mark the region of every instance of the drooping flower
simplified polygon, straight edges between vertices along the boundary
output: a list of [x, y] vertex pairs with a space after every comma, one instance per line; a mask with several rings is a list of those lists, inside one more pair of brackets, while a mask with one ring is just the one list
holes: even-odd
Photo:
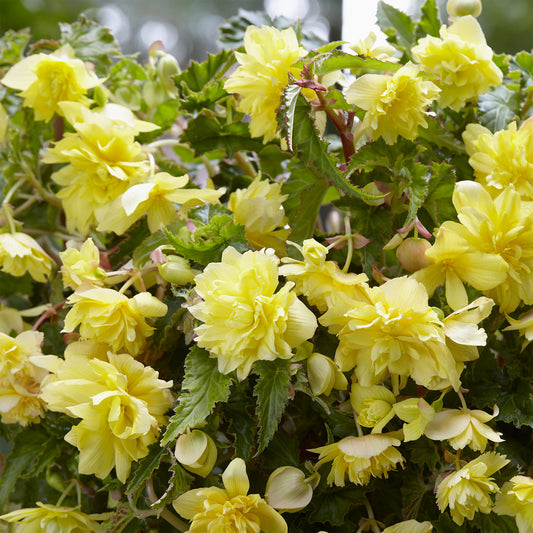
[[37, 507], [31, 508], [18, 509], [9, 513], [0, 516], [0, 520], [17, 524], [16, 529], [16, 533], [80, 533], [87, 532], [100, 533], [102, 530], [100, 525], [97, 521], [107, 519], [110, 513], [100, 514], [86, 514], [79, 510], [79, 508], [65, 507], [36, 502]]
[[72, 306], [65, 318], [64, 332], [71, 333], [79, 326], [79, 331], [82, 338], [95, 341], [107, 342], [113, 351], [118, 352], [124, 349], [133, 355], [139, 354], [145, 346], [146, 339], [153, 334], [154, 328], [145, 321], [145, 317], [160, 317], [165, 315], [167, 311], [167, 306], [148, 292], [143, 292], [129, 298], [115, 290], [111, 289], [88, 286], [79, 287], [66, 301]]
[[44, 163], [69, 163], [52, 174], [52, 179], [62, 187], [56, 195], [62, 200], [66, 216], [67, 228], [71, 231], [77, 230], [85, 236], [88, 232], [91, 225], [96, 219], [95, 215], [97, 208], [109, 204], [133, 185], [144, 182], [151, 170], [148, 156], [139, 143], [134, 140], [136, 130], [121, 120], [115, 120], [101, 113], [91, 112], [85, 115], [86, 121], [73, 123], [76, 133], [68, 133], [52, 147], [48, 148], [43, 158]]
[[212, 470], [217, 460], [217, 448], [212, 438], [201, 430], [194, 429], [191, 431], [187, 431], [179, 436], [176, 442], [175, 449], [175, 456], [179, 463], [187, 470], [202, 477], [206, 477]]
[[424, 434], [429, 438], [433, 440], [447, 440], [455, 450], [462, 449], [468, 445], [472, 450], [484, 452], [488, 440], [495, 442], [502, 442], [501, 433], [495, 431], [486, 424], [498, 414], [498, 410], [496, 407], [492, 415], [481, 410], [459, 409], [443, 409], [434, 415], [433, 419], [427, 424], [424, 430]]
[[494, 198], [509, 186], [513, 186], [524, 200], [533, 201], [533, 117], [526, 120], [518, 130], [516, 122], [511, 122], [507, 128], [494, 133], [479, 124], [468, 124], [463, 134], [463, 138], [466, 150], [469, 156], [469, 163], [474, 170], [475, 180], [482, 184]]
[[289, 28], [280, 31], [274, 27], [260, 26], [248, 26], [244, 36], [245, 53], [235, 52], [236, 58], [240, 65], [225, 83], [225, 88], [228, 92], [242, 95], [238, 109], [251, 116], [250, 132], [253, 137], [264, 137], [265, 143], [275, 138], [277, 133], [276, 111], [280, 104], [282, 91], [289, 81], [289, 73], [298, 76], [298, 71], [293, 65], [301, 58], [307, 55], [307, 51], [299, 45], [297, 37], [293, 29]]
[[531, 533], [533, 530], [533, 479], [526, 476], [518, 475], [513, 477], [502, 485], [500, 492], [496, 494], [496, 499], [493, 511], [500, 515], [505, 515], [514, 516], [515, 518], [519, 533]]
[[370, 288], [368, 292], [369, 302], [353, 302], [353, 308], [346, 310], [342, 316], [333, 310], [328, 312], [319, 319], [322, 324], [338, 331], [339, 344], [334, 358], [343, 372], [353, 369], [357, 380], [363, 386], [378, 384], [392, 374], [405, 377], [409, 376], [418, 384], [431, 389], [439, 389], [452, 386], [456, 389], [460, 386], [459, 376], [464, 365], [456, 361], [446, 344], [443, 324], [436, 309], [429, 306], [427, 293], [423, 285], [412, 279], [404, 277], [389, 280], [381, 286]]
[[508, 331], [518, 330], [521, 334], [525, 336], [522, 348], [523, 350], [533, 339], [533, 310], [529, 310], [529, 311], [523, 314], [517, 319], [507, 316], [507, 320], [509, 321], [510, 325], [503, 330]]
[[63, 114], [59, 105], [61, 101], [73, 101], [88, 105], [90, 101], [85, 95], [88, 90], [103, 82], [87, 66], [84, 62], [75, 57], [75, 53], [70, 44], [66, 44], [50, 54], [39, 53], [25, 58], [13, 66], [2, 79], [1, 83], [8, 87], [22, 91], [18, 94], [24, 98], [24, 106], [33, 108], [36, 120], [49, 120], [53, 117], [54, 113]]
[[213, 357], [217, 357], [219, 372], [226, 374], [236, 370], [239, 380], [244, 379], [249, 373], [254, 362], [260, 360], [289, 359], [293, 349], [313, 335], [317, 326], [315, 315], [300, 301], [292, 290], [293, 284], [289, 282], [277, 292], [279, 258], [267, 251], [248, 251], [241, 255], [231, 246], [224, 250], [221, 262], [211, 263], [195, 279], [197, 292], [203, 301], [189, 308], [192, 315], [204, 323], [195, 328], [198, 346], [208, 349]]
[[284, 255], [285, 242], [290, 232], [290, 228], [279, 228], [286, 224], [287, 220], [282, 203], [289, 196], [281, 194], [281, 183], [270, 183], [266, 180], [262, 180], [259, 174], [246, 189], [239, 189], [233, 192], [230, 196], [228, 207], [234, 214], [235, 222], [244, 225], [247, 238], [251, 246], [256, 249], [267, 248], [274, 248], [280, 256]]
[[238, 458], [232, 460], [222, 475], [224, 488], [210, 487], [195, 489], [186, 492], [180, 496], [173, 502], [173, 506], [177, 513], [191, 522], [188, 533], [204, 533], [208, 531], [215, 533], [256, 533], [263, 531], [270, 533], [288, 533], [287, 525], [282, 516], [269, 505], [265, 501], [259, 494], [248, 494], [249, 488], [249, 482], [246, 472], [246, 465], [242, 459]]
[[0, 415], [2, 422], [7, 424], [18, 423], [23, 426], [33, 423], [37, 423], [44, 414], [44, 405], [39, 396], [41, 384], [48, 372], [32, 363], [31, 358], [42, 354], [41, 347], [43, 340], [43, 333], [31, 331], [24, 331], [13, 337], [5, 333], [0, 333]]
[[216, 203], [225, 191], [225, 188], [213, 189], [184, 188], [189, 182], [189, 175], [175, 177], [165, 172], [159, 172], [152, 176], [144, 183], [137, 184], [127, 189], [124, 193], [109, 204], [101, 206], [95, 210], [95, 216], [99, 223], [97, 227], [97, 231], [112, 231], [118, 235], [122, 234], [146, 213], [149, 230], [153, 233], [177, 220], [178, 214], [175, 204], [186, 204], [189, 208], [206, 203]]
[[429, 521], [419, 522], [413, 519], [401, 522], [388, 527], [383, 530], [382, 533], [429, 533], [433, 530], [433, 526]]
[[377, 39], [376, 35], [372, 30], [365, 38], [361, 39], [353, 45], [350, 48], [358, 55], [375, 58], [382, 61], [387, 61], [395, 63], [399, 61], [399, 58], [393, 55], [398, 51], [393, 46], [387, 43], [383, 44], [376, 44]]
[[422, 398], [409, 398], [396, 403], [392, 407], [393, 411], [404, 423], [402, 429], [403, 430], [404, 442], [414, 441], [420, 438], [428, 424], [433, 418], [435, 414], [435, 410], [433, 406], [429, 404]]
[[381, 385], [362, 386], [361, 384], [354, 382], [351, 389], [350, 399], [352, 407], [357, 416], [358, 423], [364, 427], [373, 428], [373, 432], [381, 432], [383, 428], [394, 416], [394, 412], [392, 409], [396, 399], [392, 391]]
[[418, 136], [418, 126], [427, 127], [426, 116], [428, 107], [440, 92], [439, 88], [432, 82], [417, 76], [421, 68], [409, 62], [392, 75], [380, 74], [365, 74], [353, 82], [346, 92], [346, 101], [367, 111], [361, 125], [362, 131], [366, 133], [374, 140], [382, 137], [387, 144], [394, 144], [399, 136], [412, 140]]
[[54, 374], [44, 379], [41, 396], [50, 410], [64, 413], [76, 418], [81, 418], [81, 422], [72, 428], [65, 436], [65, 440], [80, 450], [78, 471], [82, 474], [93, 474], [103, 479], [115, 468], [118, 479], [124, 483], [129, 474], [132, 462], [148, 455], [148, 446], [156, 441], [160, 427], [167, 421], [164, 415], [173, 402], [169, 389], [173, 383], [158, 379], [158, 373], [150, 367], [146, 367], [128, 354], [107, 353], [104, 359], [87, 356], [77, 350], [77, 342], [68, 346], [63, 360], [53, 356], [34, 358], [34, 362], [50, 370]]
[[493, 505], [490, 495], [500, 489], [491, 476], [510, 461], [504, 456], [493, 452], [489, 452], [481, 455], [468, 463], [458, 470], [444, 477], [436, 487], [437, 503], [441, 513], [449, 507], [451, 516], [455, 523], [462, 525], [465, 518], [471, 521], [477, 511], [487, 514], [491, 512]]
[[337, 442], [321, 447], [309, 450], [315, 453], [319, 453], [319, 460], [316, 464], [317, 469], [323, 464], [333, 462], [327, 478], [328, 485], [344, 486], [346, 475], [352, 483], [360, 485], [367, 485], [371, 477], [388, 478], [388, 472], [395, 469], [397, 465], [403, 466], [404, 458], [395, 447], [400, 445], [401, 441], [392, 435], [380, 433], [376, 433], [357, 437], [346, 437]]
[[311, 502], [313, 490], [320, 480], [320, 476], [316, 473], [306, 478], [305, 473], [298, 468], [291, 466], [282, 466], [273, 471], [268, 478], [265, 495], [267, 502], [273, 507], [283, 512], [295, 512], [301, 510]]
[[499, 86], [502, 82], [503, 74], [492, 60], [493, 53], [491, 48], [487, 45], [482, 29], [474, 17], [469, 15], [459, 18], [448, 27], [443, 25], [440, 30], [440, 38], [429, 36], [422, 38], [411, 50], [415, 61], [421, 64], [424, 70], [437, 76], [436, 84], [440, 87], [439, 104], [443, 107], [450, 107], [457, 112], [466, 102], [476, 99], [479, 95], [487, 92], [491, 86]]
[[351, 299], [367, 301], [366, 294], [368, 277], [364, 274], [343, 273], [335, 262], [326, 260], [328, 249], [314, 239], [306, 239], [301, 247], [296, 245], [303, 257], [303, 262], [286, 257], [282, 259], [283, 264], [280, 268], [280, 274], [295, 283], [295, 291], [299, 294], [305, 296], [310, 304], [317, 307], [322, 314], [329, 308], [337, 309], [342, 314], [341, 309], [351, 305]]
[[33, 279], [39, 282], [45, 282], [48, 275], [50, 274], [52, 266], [52, 260], [35, 240], [27, 234], [19, 232], [13, 233], [0, 233], [0, 268], [5, 272], [17, 277], [22, 276], [28, 271]]
[[70, 287], [75, 289], [84, 283], [90, 284], [94, 286], [101, 286], [105, 277], [105, 272], [100, 266], [100, 262], [99, 251], [90, 237], [79, 248], [74, 246], [68, 246], [64, 251], [59, 253], [63, 265], [61, 270], [64, 287]]
[[307, 374], [310, 387], [314, 395], [318, 396], [322, 394], [329, 395], [334, 388], [338, 390], [346, 390], [348, 383], [346, 378], [337, 365], [332, 359], [320, 353], [314, 352], [307, 359]]

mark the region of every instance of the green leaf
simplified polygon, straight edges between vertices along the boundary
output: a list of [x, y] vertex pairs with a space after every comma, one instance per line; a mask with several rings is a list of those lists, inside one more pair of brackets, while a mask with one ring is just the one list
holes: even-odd
[[176, 439], [188, 426], [193, 428], [205, 420], [212, 412], [217, 402], [226, 402], [229, 397], [232, 379], [230, 375], [221, 374], [218, 370], [218, 363], [216, 358], [210, 358], [207, 351], [194, 345], [187, 357], [185, 364], [185, 377], [182, 384], [182, 391], [178, 400], [178, 404], [175, 409], [175, 413], [170, 420], [161, 443], [161, 447]]
[[0, 477], [0, 512], [2, 511], [12, 492], [18, 479], [22, 477], [37, 477], [48, 465], [53, 464], [60, 453], [60, 443], [55, 436], [51, 437], [36, 429], [26, 429], [17, 434], [12, 449], [4, 462], [2, 474]]
[[188, 472], [173, 458], [173, 462], [169, 469], [172, 474], [166, 490], [158, 500], [151, 505], [151, 508], [158, 510], [163, 508], [170, 504], [181, 494], [185, 492], [189, 489], [194, 478], [194, 476]]
[[431, 175], [428, 184], [428, 189], [427, 196], [423, 204], [424, 209], [428, 212], [436, 226], [447, 220], [454, 220], [456, 217], [456, 212], [452, 202], [452, 197], [455, 186], [455, 174], [452, 166], [445, 163], [439, 163], [433, 162], [431, 165]]
[[194, 150], [196, 156], [217, 150], [224, 150], [230, 158], [236, 151], [260, 151], [263, 147], [262, 141], [258, 139], [251, 139], [248, 124], [244, 122], [221, 124], [213, 115], [206, 111], [189, 120], [187, 127], [181, 139], [182, 142], [189, 143]]
[[325, 194], [329, 186], [326, 179], [317, 177], [306, 168], [295, 168], [291, 172], [287, 181], [283, 184], [282, 192], [289, 195], [284, 203], [284, 207], [291, 229], [290, 240], [299, 243], [313, 235], [320, 207]]
[[507, 128], [508, 124], [519, 116], [520, 108], [520, 94], [507, 88], [503, 85], [492, 89], [485, 94], [480, 96], [478, 101], [480, 120], [482, 125], [494, 132]]
[[259, 422], [258, 449], [256, 455], [260, 454], [266, 447], [272, 438], [278, 426], [289, 399], [290, 382], [289, 361], [282, 359], [277, 359], [273, 361], [257, 361], [254, 366], [254, 371], [258, 376], [258, 380], [254, 388], [254, 395], [257, 399], [256, 413]]
[[331, 72], [345, 69], [358, 70], [370, 70], [391, 72], [395, 72], [401, 68], [401, 64], [383, 61], [370, 57], [363, 57], [347, 53], [339, 50], [335, 50], [327, 54], [321, 54], [316, 61], [312, 61], [310, 65], [310, 69], [314, 74], [323, 75]]
[[110, 519], [102, 523], [102, 529], [104, 533], [118, 533], [122, 532], [129, 522], [135, 518], [136, 512], [128, 504], [122, 503], [116, 509]]
[[127, 495], [134, 495], [133, 504], [135, 504], [140, 494], [144, 489], [146, 480], [152, 475], [154, 471], [158, 469], [163, 458], [168, 454], [168, 450], [160, 446], [158, 442], [156, 442], [150, 445], [148, 455], [143, 458], [138, 464], [138, 466], [129, 481], [125, 493]]
[[109, 29], [87, 18], [83, 15], [80, 15], [79, 20], [71, 24], [65, 23], [60, 23], [61, 42], [70, 44], [76, 53], [77, 57], [85, 61], [89, 61], [93, 63], [97, 70], [102, 70], [112, 63], [110, 55], [120, 54], [120, 48]]
[[477, 526], [477, 531], [485, 533], [517, 533], [517, 529], [515, 517], [509, 516], [501, 516], [494, 513], [486, 514], [477, 512], [471, 523], [472, 528]]
[[249, 413], [250, 403], [250, 399], [246, 394], [242, 393], [232, 394], [229, 400], [223, 407], [223, 416], [229, 422], [228, 427], [228, 433], [234, 436], [234, 442], [235, 456], [245, 460], [249, 459], [254, 445], [254, 440], [256, 428], [256, 419]]
[[433, 487], [429, 487], [425, 484], [420, 472], [411, 471], [413, 470], [404, 472], [404, 478], [402, 481], [401, 489], [402, 499], [402, 514], [404, 519], [416, 519], [421, 505], [424, 498], [427, 494], [432, 492]]
[[367, 487], [358, 487], [348, 486], [343, 488], [333, 487], [320, 494], [315, 494], [312, 501], [313, 510], [309, 516], [310, 523], [319, 522], [326, 522], [335, 526], [340, 526], [344, 523], [347, 513], [354, 507], [360, 505], [364, 505], [366, 498], [365, 494], [371, 490]]
[[234, 48], [243, 44], [244, 35], [246, 30], [249, 26], [272, 26], [274, 21], [264, 12], [259, 11], [255, 12], [249, 11], [239, 8], [238, 14], [227, 19], [219, 28], [219, 37], [218, 41], [223, 48]]
[[525, 86], [529, 87], [533, 85], [533, 54], [523, 51], [511, 58], [509, 63], [511, 70], [519, 70], [525, 80]]
[[409, 51], [415, 42], [415, 25], [408, 15], [396, 8], [380, 0], [377, 9], [377, 23], [381, 30], [387, 35], [390, 42], [397, 43], [409, 56]]
[[444, 128], [437, 120], [428, 117], [427, 121], [428, 127], [424, 128], [420, 127], [418, 131], [419, 133], [419, 137], [429, 150], [434, 150], [436, 146], [448, 150], [454, 154], [465, 154], [466, 150], [463, 142], [455, 137], [452, 133]]
[[23, 55], [24, 50], [31, 38], [31, 36], [28, 28], [26, 28], [16, 32], [11, 30], [7, 31], [0, 39], [0, 74], [3, 78], [3, 70], [20, 61]]
[[222, 254], [227, 247], [232, 246], [239, 252], [244, 252], [247, 248], [247, 241], [243, 226], [235, 223], [230, 215], [214, 216], [208, 223], [198, 228], [191, 236], [190, 241], [186, 241], [174, 235], [164, 227], [163, 231], [167, 238], [169, 243], [172, 244], [178, 255], [205, 265], [211, 262], [217, 262], [221, 260]]
[[437, 7], [435, 0], [426, 0], [421, 9], [421, 18], [417, 25], [421, 31], [416, 33], [422, 37], [427, 34], [438, 38], [441, 25]]
[[[166, 234], [163, 230], [158, 230], [156, 233], [152, 234], [141, 242], [139, 246], [136, 247], [133, 253], [133, 263], [136, 268], [142, 268], [150, 258], [150, 254], [157, 248], [169, 244], [169, 240]], [[181, 228], [185, 226], [185, 222], [178, 221], [173, 223], [166, 228], [170, 233], [174, 234], [178, 233]]]
[[432, 441], [427, 438], [421, 438], [412, 443], [413, 448], [411, 452], [410, 458], [413, 463], [421, 465], [426, 465], [430, 471], [434, 471], [437, 463], [440, 458], [437, 447]]
[[408, 198], [408, 213], [407, 218], [404, 223], [404, 227], [415, 220], [418, 211], [426, 199], [428, 192], [428, 176], [429, 170], [425, 165], [418, 163], [414, 163], [401, 169], [399, 174], [404, 181], [404, 190]]

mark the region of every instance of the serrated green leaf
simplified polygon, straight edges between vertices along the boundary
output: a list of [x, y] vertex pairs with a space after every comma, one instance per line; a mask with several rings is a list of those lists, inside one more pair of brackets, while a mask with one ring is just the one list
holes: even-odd
[[408, 15], [396, 8], [380, 0], [376, 11], [378, 27], [388, 36], [391, 42], [396, 42], [405, 52], [409, 51], [415, 42], [415, 25]]
[[243, 122], [222, 124], [213, 116], [206, 113], [201, 113], [196, 117], [189, 120], [188, 125], [181, 139], [185, 143], [189, 143], [194, 150], [196, 156], [217, 150], [224, 150], [230, 158], [236, 151], [259, 151], [263, 148], [263, 144], [261, 140], [251, 138], [248, 124]]
[[429, 169], [425, 165], [418, 163], [414, 163], [401, 169], [400, 176], [404, 181], [404, 190], [408, 199], [408, 213], [407, 218], [404, 223], [404, 227], [415, 220], [418, 211], [426, 199], [428, 192], [428, 179]]
[[494, 132], [507, 128], [508, 124], [512, 121], [517, 118], [520, 112], [520, 94], [507, 88], [503, 84], [502, 86], [494, 88], [485, 94], [480, 96], [478, 102], [479, 112], [481, 124]]
[[321, 75], [336, 71], [345, 69], [358, 70], [370, 70], [391, 72], [395, 72], [400, 69], [402, 65], [395, 63], [380, 60], [370, 57], [363, 57], [347, 53], [340, 50], [335, 50], [327, 54], [320, 55], [318, 59], [310, 64], [310, 69], [314, 74]]
[[0, 39], [0, 74], [3, 78], [3, 70], [7, 68], [21, 60], [25, 48], [31, 39], [30, 30], [26, 28], [18, 31], [8, 30]]
[[366, 487], [358, 487], [348, 486], [343, 488], [333, 487], [322, 493], [314, 495], [312, 502], [313, 510], [309, 516], [310, 522], [326, 522], [335, 526], [339, 526], [343, 524], [348, 513], [355, 506], [364, 504], [366, 500], [366, 494], [370, 489]]
[[135, 519], [136, 513], [129, 505], [123, 503], [118, 506], [109, 520], [102, 523], [102, 529], [104, 533], [121, 533], [131, 520]]
[[166, 490], [158, 500], [151, 505], [151, 508], [157, 510], [162, 509], [171, 503], [181, 494], [188, 490], [195, 476], [187, 472], [174, 458], [169, 470], [172, 474]]
[[421, 505], [424, 498], [429, 492], [433, 490], [433, 487], [428, 487], [425, 483], [420, 472], [408, 471], [410, 472], [405, 472], [405, 478], [402, 482], [401, 488], [402, 500], [402, 514], [404, 519], [416, 519]]
[[452, 202], [452, 197], [455, 186], [455, 175], [453, 167], [445, 163], [431, 163], [431, 175], [429, 180], [427, 196], [423, 204], [423, 208], [428, 212], [436, 226], [447, 220], [454, 220], [456, 217], [456, 212]]
[[198, 228], [191, 236], [191, 241], [185, 241], [174, 235], [164, 227], [163, 231], [169, 242], [174, 248], [179, 255], [187, 259], [195, 261], [203, 265], [213, 262], [217, 262], [221, 260], [222, 254], [227, 247], [232, 246], [239, 252], [244, 252], [247, 248], [247, 241], [243, 226], [235, 223], [230, 215], [214, 216], [207, 224]]
[[[136, 247], [133, 253], [133, 263], [136, 268], [142, 268], [150, 258], [150, 254], [157, 248], [169, 244], [168, 238], [163, 230], [159, 230], [143, 240], [140, 245]], [[181, 228], [185, 226], [185, 222], [178, 221], [173, 223], [165, 229], [174, 235], [178, 233]]]
[[231, 396], [229, 401], [223, 407], [223, 412], [224, 416], [228, 421], [228, 433], [234, 436], [234, 444], [235, 456], [247, 460], [250, 458], [254, 444], [254, 440], [256, 428], [256, 419], [247, 411], [250, 407], [250, 398], [242, 393], [238, 393]]
[[452, 133], [444, 128], [437, 120], [428, 117], [427, 121], [428, 127], [424, 128], [420, 127], [418, 131], [420, 140], [423, 142], [427, 141], [425, 144], [429, 150], [436, 148], [435, 146], [446, 149], [455, 154], [462, 154], [467, 153], [463, 142], [455, 137]]
[[439, 37], [439, 32], [441, 25], [437, 5], [435, 0], [426, 0], [421, 9], [421, 17], [417, 24], [422, 32], [416, 32], [423, 34], [420, 36], [430, 35], [435, 37]]
[[277, 359], [273, 361], [257, 361], [254, 366], [254, 371], [258, 376], [258, 380], [254, 389], [254, 395], [257, 399], [256, 413], [259, 422], [258, 447], [256, 455], [260, 454], [266, 447], [272, 438], [278, 426], [289, 399], [290, 381], [290, 374], [289, 372], [290, 362], [282, 359]]
[[80, 15], [79, 20], [71, 24], [65, 23], [60, 23], [61, 42], [70, 44], [79, 58], [93, 63], [97, 70], [103, 71], [105, 67], [111, 65], [112, 62], [110, 56], [120, 54], [120, 48], [114, 37], [109, 29], [87, 18], [83, 15]]
[[471, 523], [471, 527], [478, 527], [477, 531], [484, 533], [517, 533], [517, 529], [515, 517], [511, 516], [502, 516], [495, 513], [486, 514], [477, 512]]
[[410, 458], [413, 463], [420, 465], [426, 465], [430, 471], [434, 471], [436, 465], [440, 458], [436, 445], [430, 440], [426, 438], [421, 438], [412, 443], [412, 449]]
[[205, 420], [211, 414], [217, 402], [225, 402], [229, 397], [232, 379], [230, 375], [221, 374], [218, 370], [218, 363], [216, 358], [210, 358], [207, 351], [198, 347], [194, 346], [189, 353], [185, 362], [185, 377], [182, 384], [182, 391], [178, 399], [178, 404], [175, 409], [175, 413], [170, 420], [161, 443], [161, 447], [176, 439], [188, 426], [193, 428]]

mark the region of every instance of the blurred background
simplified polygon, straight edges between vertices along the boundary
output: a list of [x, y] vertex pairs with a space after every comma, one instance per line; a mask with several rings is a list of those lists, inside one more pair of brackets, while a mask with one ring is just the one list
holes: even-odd
[[[250, 11], [265, 11], [272, 17], [283, 15], [290, 19], [301, 18], [304, 28], [327, 40], [345, 39], [352, 42], [364, 37], [375, 21], [375, 0], [151, 0], [0, 0], [0, 35], [9, 29], [19, 29], [30, 26], [34, 40], [59, 37], [58, 22], [73, 22], [81, 12], [111, 28], [124, 53], [140, 52], [145, 56], [151, 43], [157, 40], [162, 41], [167, 51], [175, 56], [184, 67], [190, 59], [203, 60], [207, 52], [216, 52], [219, 48], [217, 43], [218, 29], [221, 23], [229, 17], [237, 14], [240, 8]], [[489, 43], [495, 52], [514, 53], [523, 49], [530, 51], [533, 46], [533, 0], [483, 0], [483, 11], [479, 19]], [[424, 0], [387, 0], [391, 4], [409, 13], [415, 13]], [[446, 0], [438, 0], [441, 13], [445, 14]]]

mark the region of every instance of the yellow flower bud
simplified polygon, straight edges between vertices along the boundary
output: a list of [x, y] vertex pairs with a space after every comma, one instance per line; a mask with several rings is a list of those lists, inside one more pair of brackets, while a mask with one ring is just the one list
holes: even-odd
[[395, 401], [395, 397], [393, 393], [385, 387], [380, 385], [367, 386], [362, 386], [357, 383], [353, 383], [350, 398], [353, 410], [359, 415], [357, 419], [360, 424], [365, 427], [375, 428], [376, 432], [381, 430], [394, 415], [392, 407]]
[[334, 388], [340, 390], [345, 390], [348, 384], [347, 379], [333, 360], [326, 356], [318, 353], [314, 353], [308, 358], [307, 365], [307, 372], [310, 386], [315, 397], [322, 394], [329, 395]]
[[425, 251], [431, 247], [431, 243], [425, 239], [415, 238], [405, 238], [396, 251], [399, 262], [405, 270], [412, 273], [430, 265], [431, 263], [425, 256]]
[[217, 448], [212, 438], [200, 430], [195, 429], [190, 432], [180, 435], [176, 442], [175, 453], [176, 458], [181, 465], [187, 470], [202, 477], [206, 477], [212, 470], [217, 460]]
[[304, 472], [295, 467], [289, 466], [284, 466], [274, 470], [270, 476], [267, 483], [265, 497], [268, 502], [272, 507], [281, 511], [296, 512], [304, 508], [310, 503], [313, 494], [312, 479], [310, 478], [306, 479]]
[[172, 255], [167, 257], [167, 263], [162, 263], [158, 264], [158, 268], [159, 274], [167, 281], [179, 285], [184, 285], [193, 281], [194, 277], [201, 272], [190, 267], [189, 261], [179, 256]]
[[446, 7], [448, 14], [452, 17], [458, 17], [462, 16], [471, 15], [474, 17], [478, 17], [482, 10], [482, 5], [481, 0], [448, 0]]

